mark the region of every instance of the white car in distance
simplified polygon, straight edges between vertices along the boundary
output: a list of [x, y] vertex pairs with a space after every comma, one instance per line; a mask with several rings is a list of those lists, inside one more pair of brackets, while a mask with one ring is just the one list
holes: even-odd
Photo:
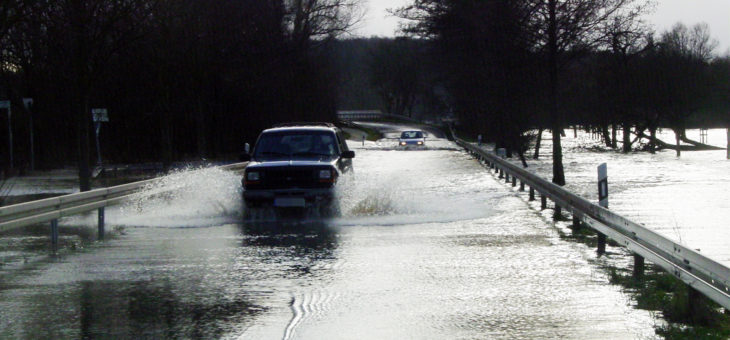
[[418, 130], [411, 130], [409, 131], [403, 131], [399, 139], [399, 146], [404, 148], [415, 147], [420, 148], [425, 147], [425, 136], [423, 132]]

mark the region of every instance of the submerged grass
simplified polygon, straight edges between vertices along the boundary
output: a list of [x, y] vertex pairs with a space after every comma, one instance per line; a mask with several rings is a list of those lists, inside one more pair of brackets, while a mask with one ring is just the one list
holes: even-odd
[[[667, 322], [656, 326], [655, 332], [666, 339], [730, 339], [730, 312], [705, 297], [697, 292], [692, 292], [690, 288], [680, 280], [656, 265], [646, 263], [644, 274], [639, 277], [634, 276], [632, 268], [620, 268], [614, 265], [604, 263], [600, 267], [607, 272], [610, 283], [622, 286], [631, 296], [636, 303], [636, 308], [658, 312], [662, 319]], [[561, 238], [583, 243], [591, 247], [597, 247], [597, 232], [584, 226], [577, 229], [573, 229], [569, 232], [557, 228]], [[619, 246], [613, 241], [608, 239], [606, 244], [615, 247]]]

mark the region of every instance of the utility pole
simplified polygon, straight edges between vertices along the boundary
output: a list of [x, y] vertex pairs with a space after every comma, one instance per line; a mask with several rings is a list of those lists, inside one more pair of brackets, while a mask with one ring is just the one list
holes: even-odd
[[8, 139], [9, 161], [9, 167], [12, 168], [14, 167], [13, 150], [13, 139], [12, 135], [11, 116], [11, 102], [8, 100], [4, 101], [0, 101], [0, 109], [4, 108], [7, 110], [8, 120]]
[[35, 167], [34, 144], [34, 135], [33, 112], [32, 114], [33, 98], [23, 98], [23, 103], [29, 115], [29, 120], [30, 142], [30, 171], [34, 171]]

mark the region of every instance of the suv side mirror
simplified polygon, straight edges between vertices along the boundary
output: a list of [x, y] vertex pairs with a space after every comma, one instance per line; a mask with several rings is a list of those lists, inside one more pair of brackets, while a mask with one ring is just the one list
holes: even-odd
[[346, 151], [341, 154], [341, 158], [348, 159], [355, 158], [355, 154], [354, 151], [350, 150], [349, 150], [347, 151]]

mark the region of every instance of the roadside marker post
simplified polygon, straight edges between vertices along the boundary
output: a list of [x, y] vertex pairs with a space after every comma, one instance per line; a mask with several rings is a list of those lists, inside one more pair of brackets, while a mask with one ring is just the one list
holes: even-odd
[[[601, 207], [608, 208], [608, 192], [607, 169], [607, 163], [603, 163], [598, 166], [598, 188], [599, 204]], [[599, 256], [605, 254], [606, 242], [606, 235], [599, 232], [597, 232], [598, 236], [597, 245], [597, 252]]]

